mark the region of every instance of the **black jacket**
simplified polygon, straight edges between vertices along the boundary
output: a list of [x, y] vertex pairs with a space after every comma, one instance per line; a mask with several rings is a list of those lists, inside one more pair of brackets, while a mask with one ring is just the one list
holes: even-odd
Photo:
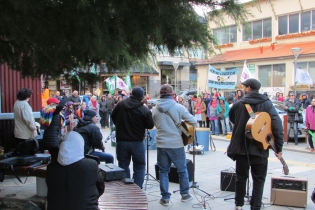
[[143, 141], [145, 134], [145, 129], [152, 129], [154, 126], [154, 124], [151, 111], [145, 106], [143, 104], [140, 100], [132, 96], [128, 98], [124, 99], [117, 104], [113, 111], [111, 116], [116, 127], [116, 141], [125, 141], [129, 142], [138, 141]]
[[108, 109], [107, 105], [107, 101], [105, 100], [100, 100], [99, 104], [100, 108], [99, 106], [99, 112], [104, 113], [106, 113]]
[[46, 149], [59, 148], [59, 144], [61, 140], [61, 121], [62, 115], [61, 117], [60, 113], [65, 105], [66, 101], [67, 103], [67, 99], [68, 98], [64, 97], [60, 100], [60, 102], [56, 107], [56, 109], [54, 113], [53, 112], [53, 117], [51, 122], [49, 126], [44, 132], [43, 136], [44, 144], [44, 149]]
[[[296, 112], [297, 114], [301, 106], [300, 101], [301, 100], [295, 99], [294, 102], [293, 102], [289, 100], [286, 101], [284, 110], [287, 111], [288, 118], [288, 122], [291, 123], [295, 122], [295, 118]], [[295, 108], [292, 110], [288, 109], [291, 107]]]
[[48, 210], [74, 210], [83, 209], [98, 210], [98, 199], [100, 195], [104, 193], [104, 182], [102, 178], [99, 173], [99, 169], [95, 160], [87, 159], [83, 159], [70, 165], [64, 166], [60, 165], [57, 161], [50, 163], [47, 167], [47, 176], [46, 181], [48, 189], [48, 193], [47, 197], [48, 203]]
[[105, 148], [102, 141], [103, 137], [101, 132], [98, 126], [94, 124], [90, 118], [91, 117], [86, 116], [82, 119], [78, 119], [78, 123], [74, 130], [75, 131], [81, 134], [85, 142], [84, 150], [84, 154], [87, 154], [91, 148], [92, 149], [97, 148], [97, 149], [104, 150]]
[[244, 104], [250, 104], [253, 111], [256, 112], [266, 112], [270, 115], [272, 123], [272, 132], [275, 141], [275, 145], [277, 152], [282, 152], [283, 140], [283, 129], [282, 122], [271, 101], [265, 96], [255, 91], [251, 91], [234, 104], [231, 108], [229, 115], [230, 121], [234, 124], [232, 136], [229, 147], [228, 146], [227, 154], [230, 158], [234, 160], [236, 155], [246, 155], [248, 152], [248, 155], [259, 156], [263, 158], [268, 158], [269, 154], [268, 150], [261, 149], [258, 147], [260, 143], [253, 140], [248, 139], [245, 134], [245, 128], [248, 120], [250, 116], [246, 109]]

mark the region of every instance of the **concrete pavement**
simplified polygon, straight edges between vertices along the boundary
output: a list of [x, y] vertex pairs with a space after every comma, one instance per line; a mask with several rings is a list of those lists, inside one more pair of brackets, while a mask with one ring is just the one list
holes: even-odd
[[[221, 177], [221, 171], [227, 170], [233, 171], [236, 163], [226, 156], [225, 151], [230, 141], [224, 137], [218, 136], [212, 136], [214, 143], [216, 147], [216, 151], [205, 151], [203, 155], [195, 155], [195, 180], [200, 188], [191, 188], [189, 192], [193, 195], [194, 199], [184, 203], [180, 201], [180, 196], [179, 192], [172, 193], [179, 189], [178, 183], [170, 183], [169, 190], [172, 194], [169, 207], [165, 207], [159, 204], [160, 194], [159, 183], [151, 177], [156, 177], [155, 173], [156, 155], [156, 150], [149, 150], [149, 174], [146, 178], [143, 189], [147, 195], [149, 210], [170, 209], [179, 209], [183, 210], [194, 209], [202, 209], [201, 204], [205, 204], [207, 209], [217, 210], [234, 209], [234, 199], [228, 200], [224, 199], [234, 197], [234, 192], [225, 191], [221, 191], [220, 187]], [[310, 153], [306, 148], [306, 144], [301, 141], [298, 146], [291, 143], [284, 145], [283, 157], [288, 165], [290, 170], [290, 176], [299, 177], [304, 177], [308, 179], [308, 187], [307, 204], [306, 209], [315, 209], [315, 205], [310, 198], [310, 194], [313, 190], [315, 186], [315, 181], [314, 176], [315, 168], [314, 153]], [[12, 176], [6, 177], [3, 183], [0, 183], [0, 209], [19, 209], [29, 200], [39, 202], [44, 198], [36, 196], [36, 177], [28, 177], [26, 184], [21, 184]], [[270, 204], [271, 176], [283, 176], [282, 170], [282, 166], [279, 160], [270, 151], [270, 156], [268, 166], [268, 172], [265, 185], [263, 197], [264, 208], [272, 210], [280, 210], [289, 208]], [[106, 151], [115, 156], [115, 147], [111, 146], [110, 142], [105, 143]], [[110, 133], [109, 129], [102, 130], [104, 140]], [[186, 159], [194, 160], [193, 155], [187, 153]], [[250, 179], [249, 195], [251, 195], [252, 186], [252, 180]], [[251, 209], [247, 203], [242, 209]], [[300, 209], [302, 208], [291, 207], [289, 209]], [[149, 144], [154, 144], [154, 139]], [[25, 180], [24, 176], [21, 180]], [[9, 208], [4, 206], [12, 206]]]

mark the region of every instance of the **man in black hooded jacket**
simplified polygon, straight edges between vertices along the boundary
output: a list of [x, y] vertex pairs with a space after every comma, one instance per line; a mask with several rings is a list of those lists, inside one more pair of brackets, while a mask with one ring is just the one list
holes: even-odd
[[113, 110], [112, 114], [112, 118], [114, 123], [116, 127], [116, 150], [118, 165], [125, 170], [125, 178], [130, 178], [130, 172], [129, 165], [132, 157], [134, 174], [133, 175], [134, 182], [142, 189], [142, 186], [144, 181], [146, 160], [145, 159], [145, 147], [143, 143], [144, 138], [145, 134], [145, 129], [151, 129], [154, 127], [154, 123], [152, 117], [151, 111], [141, 102], [144, 97], [144, 92], [142, 88], [137, 86], [132, 89], [132, 95], [129, 97], [119, 102]]
[[[78, 132], [83, 138], [85, 142], [84, 149], [84, 154], [88, 154], [90, 155], [97, 156], [98, 157], [100, 162], [113, 163], [114, 163], [114, 159], [113, 155], [104, 152], [105, 148], [102, 141], [103, 137], [99, 127], [96, 125], [98, 121], [98, 116], [96, 112], [92, 110], [84, 110], [84, 117], [83, 119], [79, 119], [78, 124], [74, 129], [74, 131]], [[95, 151], [95, 149], [99, 149], [103, 152]]]
[[254, 112], [266, 112], [270, 115], [271, 121], [272, 132], [275, 142], [275, 147], [277, 152], [276, 156], [280, 159], [282, 158], [283, 132], [282, 122], [273, 105], [269, 98], [263, 95], [258, 92], [261, 86], [260, 82], [255, 79], [248, 79], [241, 84], [243, 84], [245, 96], [235, 103], [232, 107], [229, 114], [230, 121], [234, 124], [232, 138], [229, 146], [227, 150], [227, 155], [232, 159], [236, 161], [236, 181], [235, 202], [237, 210], [241, 209], [244, 204], [244, 199], [246, 192], [246, 181], [249, 176], [249, 170], [250, 168], [253, 180], [253, 185], [252, 196], [250, 202], [251, 209], [255, 210], [260, 209], [262, 204], [261, 200], [262, 198], [265, 179], [267, 171], [269, 151], [259, 148], [259, 142], [247, 138], [245, 132], [245, 127], [250, 116], [244, 104], [249, 104]]

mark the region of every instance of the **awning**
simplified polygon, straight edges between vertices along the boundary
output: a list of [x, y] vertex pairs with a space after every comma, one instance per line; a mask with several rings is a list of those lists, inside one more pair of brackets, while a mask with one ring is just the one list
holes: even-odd
[[158, 76], [159, 74], [159, 73], [156, 69], [151, 66], [150, 68], [146, 67], [142, 69], [139, 68], [135, 69], [131, 69], [130, 75], [133, 76]]
[[244, 62], [244, 60], [262, 60], [271, 59], [294, 58], [290, 48], [298, 47], [302, 49], [299, 57], [308, 56], [315, 56], [315, 41], [309, 42], [293, 43], [287, 44], [272, 44], [251, 48], [242, 49], [238, 50], [233, 50], [227, 51], [220, 55], [215, 56], [207, 60], [202, 61], [197, 63], [196, 65], [213, 64], [219, 63], [240, 62]]

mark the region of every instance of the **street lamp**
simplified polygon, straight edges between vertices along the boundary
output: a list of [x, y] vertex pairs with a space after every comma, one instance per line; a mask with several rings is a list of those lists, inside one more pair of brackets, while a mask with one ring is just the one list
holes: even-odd
[[175, 82], [174, 91], [176, 94], [176, 90], [177, 78], [177, 70], [179, 66], [179, 62], [173, 62], [172, 64], [175, 70]]
[[298, 47], [294, 47], [296, 48], [291, 48], [291, 52], [293, 53], [294, 57], [294, 92], [296, 96], [296, 82], [297, 84], [296, 79], [296, 70], [297, 66], [296, 63], [297, 59], [300, 54], [300, 52], [302, 49]]

